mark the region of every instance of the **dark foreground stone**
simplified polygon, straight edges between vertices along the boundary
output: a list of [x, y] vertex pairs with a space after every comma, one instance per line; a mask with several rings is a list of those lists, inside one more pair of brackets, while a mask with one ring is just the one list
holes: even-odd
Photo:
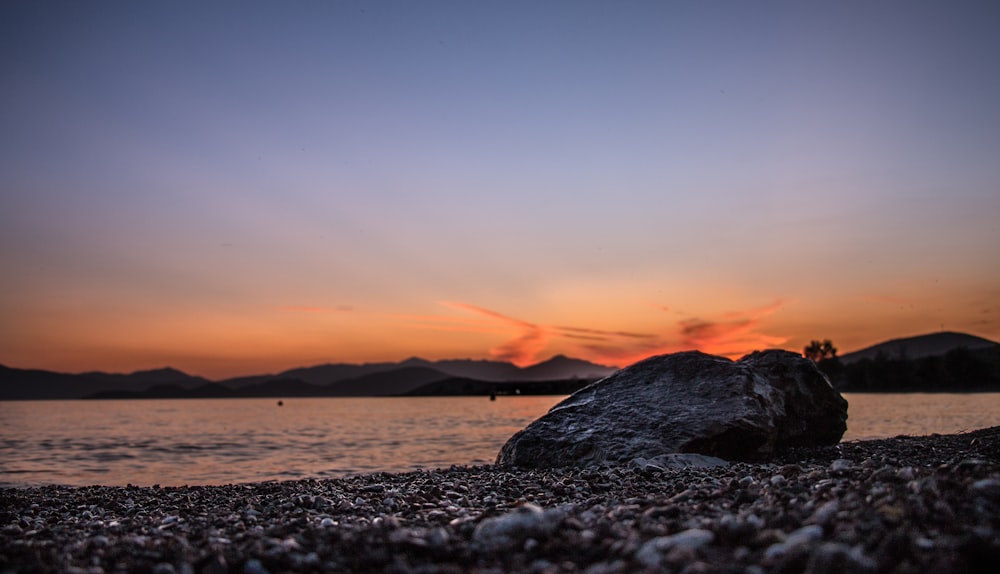
[[624, 467], [513, 472], [495, 467], [458, 467], [441, 471], [367, 475], [333, 480], [170, 488], [105, 487], [0, 489], [0, 571], [31, 572], [372, 572], [689, 572], [992, 572], [1000, 557], [1000, 426], [966, 434], [844, 443], [838, 446], [790, 449], [770, 463], [665, 470]]
[[729, 460], [752, 461], [766, 460], [785, 447], [836, 444], [846, 430], [847, 403], [813, 362], [788, 351], [773, 350], [753, 353], [735, 361], [694, 351], [653, 357], [631, 365], [571, 395], [508, 440], [499, 453], [497, 463], [502, 466], [528, 468], [625, 464], [637, 458], [652, 458], [672, 453], [699, 453]]

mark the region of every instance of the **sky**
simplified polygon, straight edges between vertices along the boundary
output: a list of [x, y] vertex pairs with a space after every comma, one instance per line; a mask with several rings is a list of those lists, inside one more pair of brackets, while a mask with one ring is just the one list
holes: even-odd
[[842, 353], [895, 337], [952, 329], [1000, 341], [1000, 36], [1000, 5], [993, 1], [917, 2], [556, 2], [46, 2], [12, 0], [0, 8], [0, 363], [18, 368], [123, 372], [166, 365], [214, 379], [330, 362], [394, 361], [409, 357], [499, 359], [526, 366], [560, 353], [618, 367], [653, 354], [693, 349], [731, 356], [773, 346], [799, 351], [812, 339], [831, 339]]

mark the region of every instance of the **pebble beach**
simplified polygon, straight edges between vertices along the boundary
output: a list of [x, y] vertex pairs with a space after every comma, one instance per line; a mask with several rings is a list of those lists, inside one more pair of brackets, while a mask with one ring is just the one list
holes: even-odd
[[379, 473], [338, 479], [179, 487], [35, 487], [0, 489], [0, 572], [154, 572], [159, 573], [406, 572], [717, 572], [750, 573], [773, 572], [991, 572], [1000, 562], [1000, 426], [966, 433], [851, 442], [829, 447], [789, 450], [767, 464], [742, 463], [712, 468], [621, 467], [522, 471], [480, 466], [394, 474]]

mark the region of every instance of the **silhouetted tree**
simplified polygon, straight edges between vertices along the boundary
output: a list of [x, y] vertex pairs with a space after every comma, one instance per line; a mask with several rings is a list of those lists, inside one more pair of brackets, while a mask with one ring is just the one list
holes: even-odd
[[807, 358], [817, 363], [825, 359], [835, 359], [837, 355], [837, 348], [833, 346], [832, 341], [827, 338], [821, 342], [817, 340], [813, 340], [803, 349], [803, 355]]
[[831, 379], [831, 382], [837, 383], [843, 371], [843, 366], [837, 356], [837, 348], [833, 345], [831, 340], [827, 339], [822, 341], [814, 340], [804, 348], [803, 354], [806, 358], [811, 360], [816, 363], [817, 367]]

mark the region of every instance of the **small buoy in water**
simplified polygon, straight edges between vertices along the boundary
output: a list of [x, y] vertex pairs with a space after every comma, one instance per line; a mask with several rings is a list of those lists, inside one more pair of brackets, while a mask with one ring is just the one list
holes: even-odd
[[280, 407], [283, 406], [283, 401], [279, 400], [276, 405]]

